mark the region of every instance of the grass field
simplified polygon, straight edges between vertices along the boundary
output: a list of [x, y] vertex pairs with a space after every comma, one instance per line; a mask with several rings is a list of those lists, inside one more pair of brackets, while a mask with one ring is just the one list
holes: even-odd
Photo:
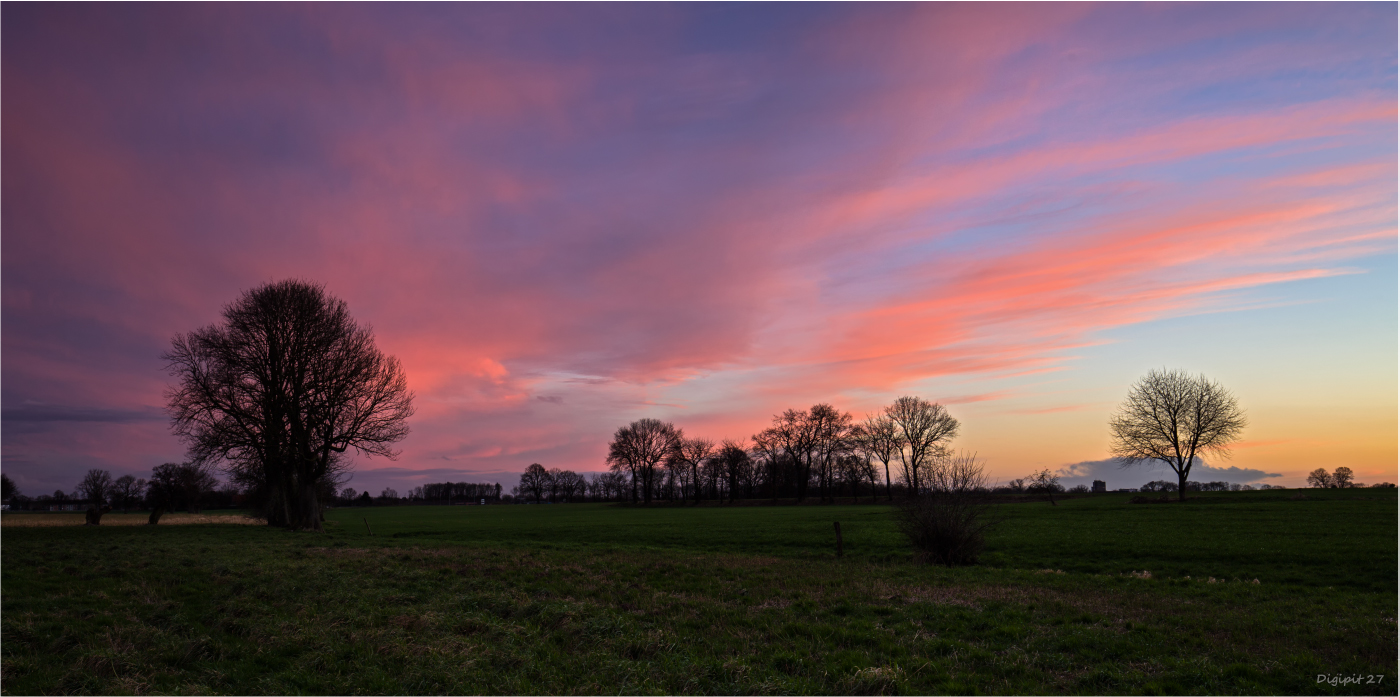
[[[916, 566], [885, 505], [641, 508], [594, 505], [368, 508], [331, 510], [325, 534], [297, 534], [254, 526], [215, 523], [149, 526], [75, 526], [36, 525], [6, 513], [0, 574], [0, 689], [5, 693], [965, 693], [1396, 694], [1397, 500], [1394, 490], [1332, 490], [1201, 494], [1185, 505], [1129, 505], [1124, 494], [1006, 505], [982, 566], [956, 569]], [[841, 521], [847, 555], [836, 559], [832, 521]], [[1361, 684], [1318, 683], [1318, 675], [1361, 679]]]

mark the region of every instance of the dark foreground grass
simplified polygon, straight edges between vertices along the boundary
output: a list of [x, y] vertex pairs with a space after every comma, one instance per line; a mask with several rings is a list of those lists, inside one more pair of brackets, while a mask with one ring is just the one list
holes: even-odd
[[[6, 693], [1186, 693], [1396, 693], [1396, 501], [1394, 493], [1324, 492], [1306, 500], [1237, 495], [1180, 506], [1134, 505], [1109, 497], [1002, 506], [1005, 523], [990, 546], [991, 565], [954, 570], [914, 566], [894, 531], [888, 508], [877, 506], [664, 509], [564, 506], [334, 510], [326, 534], [299, 534], [235, 525], [4, 529], [0, 688]], [[1333, 686], [1316, 682], [1318, 676], [1385, 675], [1377, 682]], [[842, 520], [849, 555], [835, 559], [830, 521]]]

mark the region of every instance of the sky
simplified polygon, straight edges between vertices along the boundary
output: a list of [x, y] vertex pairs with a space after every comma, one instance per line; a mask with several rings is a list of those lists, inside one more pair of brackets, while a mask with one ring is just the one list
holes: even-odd
[[1103, 478], [1112, 489], [1169, 477], [1164, 469], [1122, 469], [1109, 460], [1108, 418], [1134, 381], [1160, 367], [1202, 373], [1233, 391], [1251, 422], [1229, 458], [1206, 461], [1192, 479], [1301, 487], [1312, 468], [1352, 467], [1359, 482], [1397, 481], [1397, 6], [1393, 3], [1021, 4], [6, 4], [0, 8], [0, 301], [0, 467], [29, 495], [71, 490], [89, 467], [138, 476], [184, 455], [163, 410], [171, 378], [161, 357], [174, 336], [218, 321], [222, 307], [259, 284], [295, 277], [324, 284], [405, 368], [418, 407], [397, 460], [358, 458], [352, 487], [374, 491], [442, 481], [514, 482], [528, 464], [601, 472], [612, 431], [642, 416], [672, 421], [692, 437], [745, 438], [783, 410], [827, 402], [860, 418], [907, 394], [943, 403], [963, 426], [952, 447], [977, 452], [995, 481], [1049, 467], [1071, 485]]

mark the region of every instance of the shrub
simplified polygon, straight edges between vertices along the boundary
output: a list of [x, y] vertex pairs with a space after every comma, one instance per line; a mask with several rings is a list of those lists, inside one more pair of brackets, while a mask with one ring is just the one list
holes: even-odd
[[943, 458], [932, 467], [928, 478], [929, 492], [908, 501], [900, 507], [898, 521], [901, 530], [914, 546], [916, 559], [925, 563], [951, 565], [974, 564], [985, 545], [985, 533], [997, 522], [990, 514], [990, 507], [980, 499], [986, 483], [982, 464], [977, 461], [974, 453]]
[[915, 549], [916, 559], [921, 562], [943, 564], [948, 566], [974, 564], [985, 545], [985, 533], [996, 522], [989, 517], [989, 507], [975, 500], [970, 495], [930, 493], [908, 501], [900, 507], [899, 528], [910, 540]]

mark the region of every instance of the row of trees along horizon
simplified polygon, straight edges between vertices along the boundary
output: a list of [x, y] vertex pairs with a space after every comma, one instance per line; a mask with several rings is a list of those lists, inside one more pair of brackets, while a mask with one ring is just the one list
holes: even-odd
[[[173, 433], [188, 446], [188, 461], [169, 474], [202, 481], [216, 467], [272, 526], [319, 531], [325, 506], [345, 501], [353, 454], [397, 459], [393, 444], [406, 438], [414, 399], [400, 361], [377, 350], [371, 329], [352, 320], [345, 302], [332, 296], [318, 283], [293, 279], [253, 287], [223, 309], [221, 322], [175, 336], [163, 358], [176, 382], [166, 392]], [[657, 499], [684, 500], [793, 497], [831, 502], [843, 494], [894, 497], [896, 483], [910, 496], [987, 489], [982, 465], [972, 453], [955, 454], [949, 447], [960, 425], [941, 404], [906, 395], [860, 423], [827, 403], [776, 415], [769, 427], [743, 441], [690, 438], [673, 424], [646, 417], [616, 430], [606, 460], [610, 472], [586, 480], [575, 473], [530, 465], [514, 494], [536, 498], [589, 494], [645, 504]], [[1110, 422], [1113, 455], [1126, 464], [1161, 461], [1176, 473], [1178, 498], [1185, 499], [1191, 466], [1205, 453], [1226, 457], [1247, 423], [1234, 395], [1206, 377], [1166, 369], [1152, 371], [1134, 385]], [[478, 496], [487, 485], [447, 484], [410, 490], [410, 500], [452, 500], [458, 487], [473, 487]], [[1018, 484], [1053, 495], [1059, 488], [1057, 475], [1043, 469]], [[145, 493], [165, 491], [162, 477], [153, 472]], [[118, 478], [117, 491], [128, 492], [135, 482]], [[157, 494], [168, 498], [156, 505], [179, 505], [174, 494]], [[380, 499], [399, 498], [386, 488]]]
[[[35, 497], [25, 496], [8, 476], [0, 473], [0, 499], [18, 510], [76, 509], [96, 506], [125, 511], [140, 509], [198, 513], [204, 509], [244, 508], [248, 502], [247, 494], [231, 482], [219, 482], [208, 469], [192, 463], [168, 463], [155, 467], [149, 479], [125, 475], [114, 478], [104, 469], [90, 469], [70, 493], [60, 490]], [[617, 471], [581, 474], [533, 463], [522, 473], [520, 484], [504, 495], [501, 483], [448, 482], [419, 485], [401, 493], [385, 486], [377, 496], [348, 487], [326, 498], [341, 506], [394, 505], [451, 505], [512, 502], [559, 503], [628, 501], [631, 489], [627, 475]], [[699, 466], [701, 499], [711, 501], [763, 499], [765, 487], [761, 480], [739, 477], [740, 487], [730, 488], [727, 465], [735, 460], [733, 454], [712, 456]], [[875, 502], [884, 494], [891, 499], [910, 496], [909, 477], [897, 469], [897, 480], [887, 489], [878, 481], [858, 480], [843, 472], [836, 496], [846, 495], [853, 504], [866, 497]], [[1068, 488], [1060, 485], [1056, 473], [1047, 477], [1033, 476], [986, 488], [983, 494], [1018, 495], [1090, 494], [1091, 490], [1083, 484]], [[668, 458], [653, 499], [684, 503], [694, 484], [686, 478], [687, 464]], [[1308, 486], [1314, 488], [1395, 488], [1389, 481], [1369, 485], [1354, 481], [1352, 469], [1343, 466], [1329, 472], [1319, 467], [1308, 475]], [[1211, 492], [1286, 489], [1282, 486], [1188, 481], [1188, 492]], [[1127, 491], [1149, 493], [1176, 493], [1177, 483], [1159, 479]], [[760, 458], [748, 453], [750, 466]]]
[[242, 494], [235, 485], [219, 482], [209, 468], [195, 463], [166, 463], [153, 468], [149, 479], [126, 475], [113, 478], [110, 472], [102, 469], [90, 469], [69, 494], [61, 490], [31, 498], [22, 494], [7, 475], [0, 474], [0, 485], [4, 489], [3, 498], [13, 509], [48, 510], [56, 507], [85, 506], [99, 519], [102, 514], [112, 509], [127, 510], [141, 508], [159, 512], [151, 518], [154, 523], [162, 512], [180, 510], [196, 513], [207, 507], [222, 508], [232, 507], [242, 503]]
[[[0, 473], [0, 499], [16, 510], [75, 510], [95, 507], [100, 518], [105, 509], [128, 511], [136, 509], [198, 513], [205, 509], [247, 508], [250, 503], [249, 491], [232, 481], [220, 481], [210, 466], [188, 462], [163, 464], [154, 468], [149, 479], [125, 474], [115, 478], [105, 469], [90, 469], [70, 492], [60, 490], [32, 497], [24, 495], [6, 474]], [[345, 505], [391, 504], [405, 502], [436, 504], [465, 503], [483, 500], [500, 501], [502, 488], [499, 483], [446, 482], [413, 487], [403, 499], [394, 488], [384, 488], [378, 497], [348, 487], [338, 493], [330, 490], [324, 492], [323, 501]]]
[[[114, 478], [105, 470], [91, 469], [70, 493], [61, 490], [33, 497], [25, 496], [8, 476], [0, 473], [0, 500], [19, 510], [47, 510], [57, 507], [105, 505], [115, 510], [156, 509], [197, 513], [204, 509], [244, 508], [248, 495], [231, 482], [220, 482], [207, 470], [201, 470], [191, 463], [167, 463], [155, 468], [150, 479], [124, 475]], [[412, 487], [403, 493], [386, 486], [377, 496], [348, 486], [328, 499], [341, 506], [388, 505], [452, 505], [507, 502], [563, 503], [628, 501], [630, 489], [628, 478], [620, 472], [577, 473], [532, 463], [522, 474], [521, 483], [505, 495], [501, 483], [443, 482]], [[730, 492], [721, 460], [713, 458], [700, 467], [703, 477], [701, 490], [703, 500], [716, 501], [752, 499], [753, 487], [744, 493]], [[985, 493], [1001, 495], [1070, 493], [1089, 494], [1091, 489], [1083, 484], [1067, 488], [1058, 483], [1058, 475], [1051, 475], [1051, 481], [1043, 485], [1031, 476], [988, 488]], [[1330, 473], [1320, 467], [1309, 474], [1308, 485], [1314, 488], [1392, 488], [1396, 485], [1385, 481], [1369, 485], [1353, 481], [1353, 470], [1342, 465]], [[1252, 485], [1221, 481], [1207, 482], [1189, 481], [1188, 492], [1246, 491], [1287, 488], [1268, 484]], [[686, 501], [680, 479], [671, 474], [676, 464], [670, 461], [655, 498], [670, 501]], [[882, 487], [861, 482], [861, 487], [842, 490], [853, 503], [865, 496], [878, 501]], [[1176, 483], [1158, 479], [1127, 491], [1173, 493], [1179, 489]], [[902, 478], [893, 484], [891, 498], [909, 496], [909, 487]]]

